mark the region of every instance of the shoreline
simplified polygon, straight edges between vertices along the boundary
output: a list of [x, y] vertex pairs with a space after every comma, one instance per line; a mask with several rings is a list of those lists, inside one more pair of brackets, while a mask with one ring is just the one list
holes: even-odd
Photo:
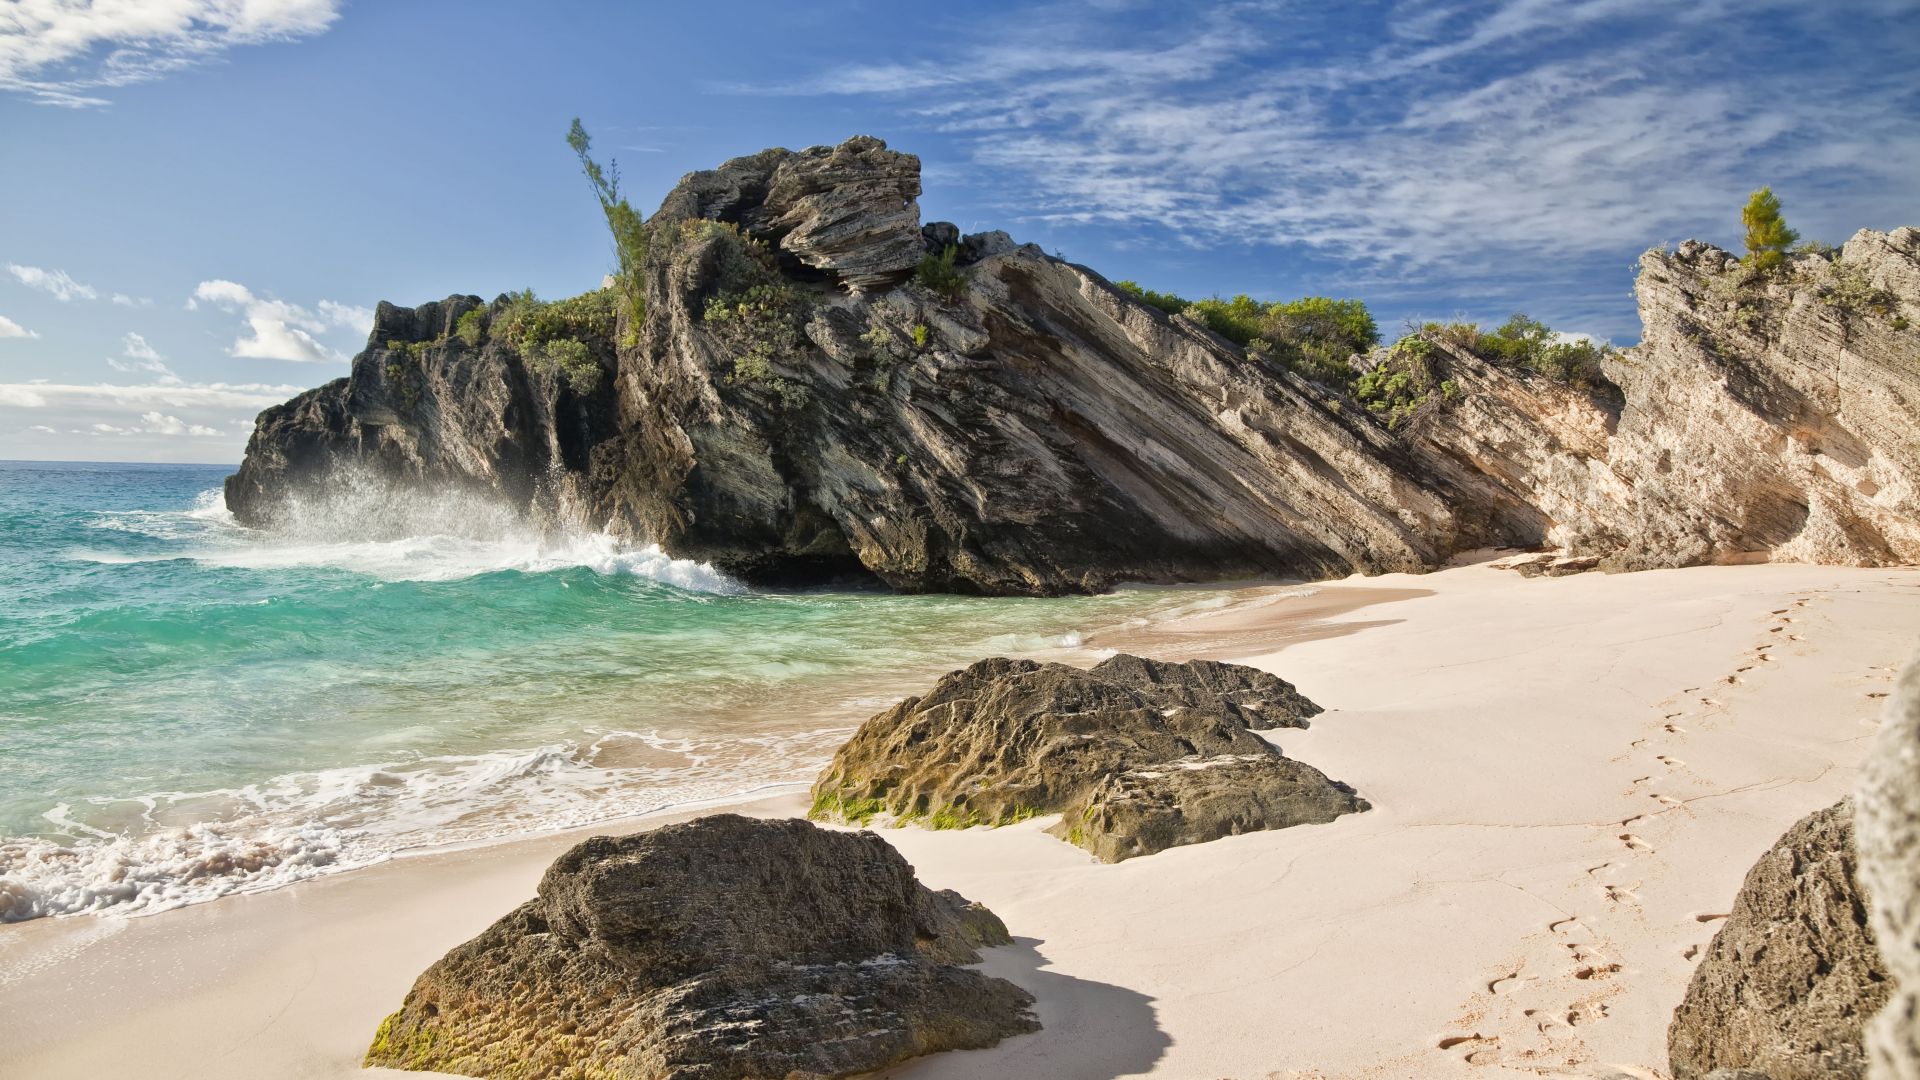
[[[1747, 867], [1794, 819], [1844, 793], [1872, 727], [1876, 671], [1898, 665], [1920, 631], [1920, 575], [1910, 570], [1771, 565], [1532, 579], [1482, 566], [1311, 585], [1258, 587], [1248, 602], [1087, 637], [1089, 650], [1124, 647], [1175, 660], [1203, 653], [1272, 669], [1329, 709], [1309, 730], [1273, 733], [1286, 752], [1358, 787], [1375, 809], [1325, 825], [1251, 834], [1105, 866], [1039, 832], [1045, 821], [951, 833], [881, 829], [932, 888], [957, 888], [1005, 919], [1018, 944], [989, 952], [984, 967], [1034, 991], [1046, 1029], [987, 1050], [920, 1060], [885, 1075], [917, 1078], [973, 1075], [1387, 1077], [1471, 1071], [1518, 1075], [1607, 1064], [1661, 1076], [1665, 1022], [1692, 969], [1684, 950], [1709, 938]], [[783, 816], [805, 812], [802, 790], [675, 810], [477, 847], [409, 854], [366, 868], [136, 919], [49, 918], [0, 929], [0, 1035], [20, 1076], [353, 1076], [371, 1032], [424, 967], [523, 900], [554, 855], [584, 836], [667, 823], [719, 809]]]

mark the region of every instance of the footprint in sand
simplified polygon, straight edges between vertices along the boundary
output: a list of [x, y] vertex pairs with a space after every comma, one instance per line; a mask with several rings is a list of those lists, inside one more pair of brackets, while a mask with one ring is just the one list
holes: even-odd
[[1663, 725], [1663, 730], [1669, 734], [1685, 734], [1688, 730], [1678, 725], [1670, 722]]
[[1656, 760], [1670, 769], [1675, 769], [1684, 768], [1687, 763], [1683, 760], [1666, 755], [1657, 755]]
[[1539, 1033], [1546, 1035], [1555, 1033], [1555, 1029], [1567, 1026], [1565, 1020], [1542, 1009], [1529, 1009], [1524, 1011], [1523, 1016], [1534, 1022]]
[[[1578, 1027], [1591, 1024], [1605, 1018], [1609, 1012], [1604, 1004], [1598, 1002], [1573, 1006], [1568, 1011], [1564, 1020], [1569, 1027]], [[1619, 965], [1613, 965], [1616, 971]]]
[[1716, 699], [1708, 697], [1703, 697], [1699, 699], [1702, 704], [1712, 708], [1719, 708], [1723, 703]]
[[1577, 979], [1585, 981], [1604, 980], [1610, 978], [1624, 969], [1620, 963], [1607, 963], [1603, 964], [1588, 965], [1577, 968], [1572, 975]]
[[1694, 916], [1695, 921], [1699, 923], [1707, 923], [1728, 918], [1730, 917], [1730, 913], [1701, 913]]
[[1865, 695], [1868, 699], [1873, 700], [1881, 699], [1888, 696], [1888, 692], [1870, 692]]
[[1701, 947], [1697, 944], [1691, 944], [1682, 951], [1682, 958], [1686, 960], [1691, 960], [1697, 957]]
[[1487, 985], [1487, 990], [1493, 995], [1503, 995], [1516, 989], [1525, 982], [1534, 981], [1530, 978], [1524, 977], [1518, 970], [1490, 981]]
[[1633, 740], [1629, 745], [1629, 750], [1637, 750], [1645, 747], [1648, 741], [1646, 738]]
[[1638, 905], [1638, 896], [1632, 890], [1621, 886], [1608, 884], [1602, 886], [1605, 897], [1610, 903]]
[[1681, 807], [1685, 805], [1684, 801], [1658, 792], [1650, 793], [1650, 797], [1659, 802], [1662, 806], [1670, 809]]
[[[1570, 916], [1549, 923], [1547, 928], [1551, 933], [1560, 934], [1565, 934], [1585, 929], [1576, 916]], [[1588, 870], [1590, 875], [1594, 870]], [[1611, 866], [1611, 863], [1603, 865]]]
[[1590, 868], [1585, 872], [1589, 876], [1595, 876], [1612, 869], [1617, 865], [1611, 862], [1607, 862]]
[[1454, 1036], [1441, 1039], [1437, 1045], [1440, 1050], [1450, 1050], [1458, 1048], [1468, 1048], [1464, 1060], [1471, 1065], [1490, 1064], [1498, 1060], [1498, 1037], [1485, 1037], [1476, 1033], [1466, 1036]]
[[1655, 849], [1644, 840], [1631, 833], [1621, 833], [1618, 838], [1628, 850], [1652, 853]]

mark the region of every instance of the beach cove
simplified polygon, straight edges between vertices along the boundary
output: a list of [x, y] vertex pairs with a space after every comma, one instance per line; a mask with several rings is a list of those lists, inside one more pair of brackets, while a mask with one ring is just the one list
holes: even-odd
[[[1367, 1077], [1586, 1074], [1604, 1065], [1634, 1076], [1662, 1076], [1667, 1020], [1747, 868], [1794, 819], [1845, 794], [1875, 729], [1878, 706], [1920, 628], [1920, 576], [1909, 570], [1763, 565], [1529, 579], [1481, 564], [1426, 574], [1326, 582], [1308, 602], [1333, 605], [1317, 614], [1253, 594], [1216, 614], [1190, 613], [1086, 643], [1175, 659], [1221, 654], [1280, 674], [1329, 710], [1308, 728], [1273, 735], [1287, 753], [1353, 783], [1374, 806], [1329, 824], [1250, 834], [1107, 866], [1039, 831], [1048, 821], [946, 832], [881, 829], [931, 888], [956, 888], [1002, 916], [1017, 944], [989, 951], [983, 969], [1032, 991], [1044, 1029], [985, 1051], [945, 1054], [888, 1071], [887, 1076]], [[13, 1051], [10, 1075], [63, 1078], [128, 1068], [145, 1077], [355, 1076], [372, 1031], [423, 967], [525, 898], [552, 857], [585, 835], [650, 827], [722, 806], [705, 806], [594, 829], [421, 856], [146, 918], [41, 920], [7, 928], [0, 947], [0, 1036]], [[807, 808], [800, 788], [723, 807], [757, 816], [797, 816]]]

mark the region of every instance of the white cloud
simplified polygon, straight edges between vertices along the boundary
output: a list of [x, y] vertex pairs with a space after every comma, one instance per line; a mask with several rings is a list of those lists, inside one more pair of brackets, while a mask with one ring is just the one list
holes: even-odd
[[48, 434], [57, 434], [56, 429], [45, 425], [33, 425], [26, 429], [33, 432]]
[[172, 436], [185, 435], [199, 437], [218, 437], [225, 433], [209, 426], [187, 423], [174, 416], [154, 411], [148, 411], [141, 415], [142, 424], [137, 430], [144, 433]]
[[148, 372], [160, 376], [162, 383], [179, 383], [178, 377], [164, 362], [164, 357], [138, 333], [130, 332], [123, 337], [123, 360], [110, 358], [107, 362], [109, 367], [116, 371], [127, 373]]
[[0, 384], [0, 406], [7, 406], [23, 408], [42, 408], [48, 404], [46, 397], [34, 389], [18, 384]]
[[116, 305], [130, 307], [152, 307], [154, 302], [151, 298], [143, 297], [137, 299], [126, 294], [117, 292], [111, 295], [111, 302]]
[[78, 282], [61, 269], [48, 270], [38, 267], [8, 263], [7, 270], [22, 284], [48, 292], [65, 303], [76, 299], [95, 300], [99, 294], [91, 287]]
[[0, 88], [27, 95], [38, 103], [70, 107], [106, 105], [100, 91], [151, 81], [213, 59], [232, 47], [295, 39], [324, 32], [339, 16], [340, 0], [14, 0], [0, 10]]
[[160, 353], [138, 333], [130, 332], [123, 339], [123, 355], [134, 360], [157, 362], [164, 359]]
[[340, 329], [366, 333], [371, 331], [374, 313], [370, 308], [343, 304], [323, 299], [317, 303], [318, 311], [323, 318]]
[[281, 402], [308, 388], [290, 385], [210, 383], [94, 384], [57, 384], [41, 381], [22, 383], [0, 383], [0, 404], [37, 408], [53, 404], [115, 408], [130, 412], [151, 410], [157, 406], [176, 408], [262, 409]]
[[229, 349], [231, 356], [299, 362], [338, 363], [347, 357], [322, 343], [316, 335], [338, 328], [371, 325], [372, 313], [368, 310], [323, 300], [318, 314], [296, 304], [258, 296], [245, 286], [229, 280], [215, 279], [201, 282], [186, 304], [191, 311], [203, 301], [226, 310], [242, 312], [248, 327]]
[[9, 338], [35, 338], [39, 336], [37, 332], [29, 331], [13, 320], [4, 316], [0, 316], [0, 339]]
[[[1436, 283], [1468, 297], [1480, 282], [1531, 289], [1605, 286], [1620, 309], [1627, 254], [1674, 235], [1737, 240], [1738, 208], [1752, 188], [1771, 182], [1804, 233], [1839, 240], [1864, 223], [1889, 228], [1911, 211], [1912, 177], [1920, 174], [1920, 113], [1907, 106], [1920, 49], [1912, 4], [1843, 0], [1814, 9], [1780, 0], [1706, 0], [1677, 8], [1660, 0], [1500, 0], [1476, 5], [1400, 0], [1378, 14], [1367, 5], [1237, 4], [1164, 19], [1150, 34], [1067, 4], [975, 24], [975, 38], [937, 61], [837, 69], [813, 81], [759, 91], [893, 99], [905, 120], [955, 138], [975, 177], [989, 176], [1008, 218], [1058, 226], [1096, 225], [1165, 248], [1287, 247], [1339, 263], [1342, 278], [1382, 285], [1372, 295]], [[1623, 285], [1607, 283], [1595, 270], [1613, 268]]]

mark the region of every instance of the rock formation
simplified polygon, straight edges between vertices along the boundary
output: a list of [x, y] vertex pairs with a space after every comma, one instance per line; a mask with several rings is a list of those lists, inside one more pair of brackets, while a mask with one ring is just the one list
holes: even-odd
[[813, 817], [863, 823], [880, 814], [941, 828], [1004, 824], [1060, 812], [1053, 833], [1109, 862], [1245, 832], [1323, 822], [1369, 807], [1352, 789], [1283, 754], [1254, 730], [1304, 726], [1319, 709], [1283, 680], [1251, 668], [1205, 661], [1176, 664], [1119, 655], [1089, 670], [1020, 660], [988, 659], [943, 677], [926, 696], [910, 698], [867, 721], [836, 755], [813, 788]]
[[1871, 926], [1894, 986], [1884, 1007], [1869, 1023], [1866, 1040], [1871, 1080], [1920, 1080], [1920, 652], [1906, 667], [1885, 709], [1881, 731], [1857, 786], [1855, 826], [1861, 884], [1871, 900]]
[[1746, 1070], [1770, 1080], [1837, 1080], [1866, 1077], [1861, 1025], [1886, 1002], [1891, 984], [1867, 915], [1867, 901], [1858, 882], [1852, 803], [1844, 800], [1801, 820], [1750, 870], [1735, 900], [1732, 912], [1707, 949], [1668, 1030], [1670, 1066], [1676, 1080], [1700, 1080], [1719, 1070]]
[[[1457, 390], [1393, 429], [1348, 398], [1115, 288], [1099, 275], [993, 232], [966, 236], [946, 222], [919, 227], [919, 160], [863, 136], [832, 148], [767, 151], [684, 177], [649, 221], [642, 319], [629, 310], [569, 330], [593, 379], [565, 379], [525, 341], [458, 336], [455, 322], [480, 302], [464, 296], [410, 310], [384, 306], [351, 375], [262, 414], [227, 502], [242, 522], [270, 525], [346, 471], [415, 487], [475, 489], [534, 514], [648, 540], [756, 583], [876, 579], [898, 589], [1035, 595], [1101, 590], [1117, 582], [1421, 570], [1476, 546], [1553, 547], [1618, 568], [1774, 558], [1867, 564], [1920, 558], [1920, 266], [1920, 232], [1859, 233], [1834, 260], [1797, 255], [1782, 272], [1755, 277], [1706, 244], [1646, 255], [1638, 282], [1646, 339], [1608, 365], [1606, 393], [1586, 393], [1443, 346], [1439, 360]], [[920, 259], [951, 252], [950, 272], [916, 274]]]
[[593, 837], [561, 856], [542, 877], [537, 896], [427, 969], [375, 1037], [365, 1064], [521, 1080], [577, 1080], [615, 1076], [646, 1080], [740, 1080], [763, 1077], [854, 1075], [941, 1050], [990, 1046], [1006, 1036], [1036, 1030], [1031, 996], [1011, 984], [955, 965], [978, 962], [977, 948], [1010, 941], [998, 918], [952, 892], [930, 893], [895, 849], [870, 833], [835, 833], [804, 823], [719, 815], [624, 837]]

